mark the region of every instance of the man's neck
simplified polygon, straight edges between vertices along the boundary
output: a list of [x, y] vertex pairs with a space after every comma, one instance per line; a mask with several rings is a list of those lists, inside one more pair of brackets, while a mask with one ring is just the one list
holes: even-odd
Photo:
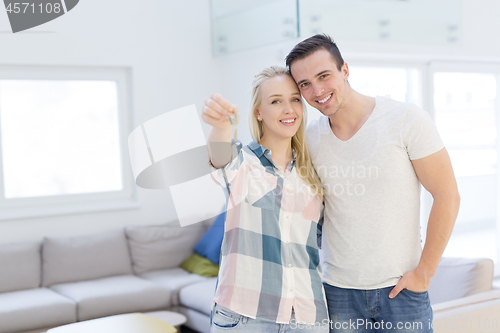
[[341, 107], [337, 112], [329, 117], [330, 127], [335, 135], [341, 140], [345, 141], [354, 136], [369, 118], [375, 106], [375, 99], [372, 97], [366, 96], [359, 93], [352, 89], [349, 89], [346, 94]]

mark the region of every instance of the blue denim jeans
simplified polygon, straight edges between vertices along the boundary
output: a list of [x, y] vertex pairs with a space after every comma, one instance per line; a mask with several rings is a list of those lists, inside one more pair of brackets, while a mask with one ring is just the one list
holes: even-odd
[[319, 323], [316, 326], [296, 323], [293, 310], [290, 324], [280, 324], [247, 317], [239, 314], [217, 304], [215, 304], [212, 313], [211, 333], [233, 332], [252, 333], [295, 333], [328, 333], [328, 323]]
[[429, 298], [428, 292], [416, 292], [404, 289], [392, 300], [388, 296], [393, 287], [369, 290], [345, 289], [332, 286], [324, 283], [330, 320], [330, 332], [355, 333], [377, 333], [388, 332], [397, 333], [404, 332], [433, 333], [432, 324], [433, 314]]

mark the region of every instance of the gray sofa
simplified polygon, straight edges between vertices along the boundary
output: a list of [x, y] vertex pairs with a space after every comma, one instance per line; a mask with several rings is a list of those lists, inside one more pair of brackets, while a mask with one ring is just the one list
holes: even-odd
[[[69, 323], [122, 313], [164, 310], [174, 310], [188, 314], [188, 324], [201, 331], [207, 331], [211, 299], [214, 293], [216, 278], [209, 279], [183, 270], [179, 265], [193, 253], [193, 248], [204, 233], [210, 222], [182, 228], [174, 225], [143, 227], [130, 227], [121, 230], [86, 236], [65, 238], [47, 237], [42, 241], [0, 245], [0, 333], [23, 332], [43, 332], [50, 328]], [[181, 289], [199, 283], [193, 291]], [[200, 288], [207, 297], [200, 298]], [[186, 305], [181, 302], [182, 298], [186, 298]], [[204, 305], [205, 298], [209, 305]]]
[[[179, 265], [193, 253], [193, 249], [211, 221], [206, 221], [202, 224], [182, 228], [175, 225], [168, 225], [144, 227], [129, 227], [121, 230], [86, 236], [66, 238], [46, 237], [43, 241], [0, 245], [0, 333], [26, 332], [44, 332], [50, 328], [78, 321], [122, 313], [173, 310], [184, 314], [187, 318], [186, 326], [203, 333], [209, 333], [209, 315], [217, 278], [206, 278], [183, 270]], [[435, 333], [482, 332], [481, 327], [468, 329], [462, 323], [489, 320], [500, 317], [500, 290], [492, 290], [493, 262], [489, 259], [442, 258], [429, 290], [434, 312]]]

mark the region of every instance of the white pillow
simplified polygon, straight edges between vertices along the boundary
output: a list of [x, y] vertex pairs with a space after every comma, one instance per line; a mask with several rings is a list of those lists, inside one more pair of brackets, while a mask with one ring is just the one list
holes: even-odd
[[22, 242], [24, 243], [6, 244], [0, 245], [0, 292], [5, 292], [36, 288], [40, 287], [41, 279], [41, 269], [40, 246], [40, 242]]
[[49, 286], [58, 283], [73, 282], [93, 279], [115, 275], [128, 274], [132, 273], [130, 257], [125, 235], [123, 230], [120, 230], [93, 235], [63, 238], [48, 237], [44, 238], [42, 250], [43, 266], [43, 271], [42, 280], [43, 286]]
[[177, 267], [186, 259], [193, 254], [193, 249], [206, 230], [206, 226], [202, 223], [184, 227], [174, 224], [170, 224], [155, 226], [130, 226], [125, 229], [131, 254], [134, 273], [138, 274], [154, 270], [173, 268]]

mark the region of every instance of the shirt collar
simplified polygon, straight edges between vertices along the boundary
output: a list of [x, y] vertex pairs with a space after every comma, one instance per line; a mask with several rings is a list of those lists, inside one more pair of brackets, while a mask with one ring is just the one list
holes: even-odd
[[267, 148], [266, 148], [260, 144], [252, 140], [253, 141], [249, 143], [249, 147], [254, 153], [257, 157], [261, 158], [264, 153], [269, 152], [271, 151]]
[[[271, 150], [252, 140], [252, 142], [250, 142], [248, 146], [254, 153], [259, 159], [264, 155], [267, 158], [271, 160]], [[296, 158], [296, 150], [292, 148], [293, 159], [292, 157], [292, 162], [295, 162]]]

